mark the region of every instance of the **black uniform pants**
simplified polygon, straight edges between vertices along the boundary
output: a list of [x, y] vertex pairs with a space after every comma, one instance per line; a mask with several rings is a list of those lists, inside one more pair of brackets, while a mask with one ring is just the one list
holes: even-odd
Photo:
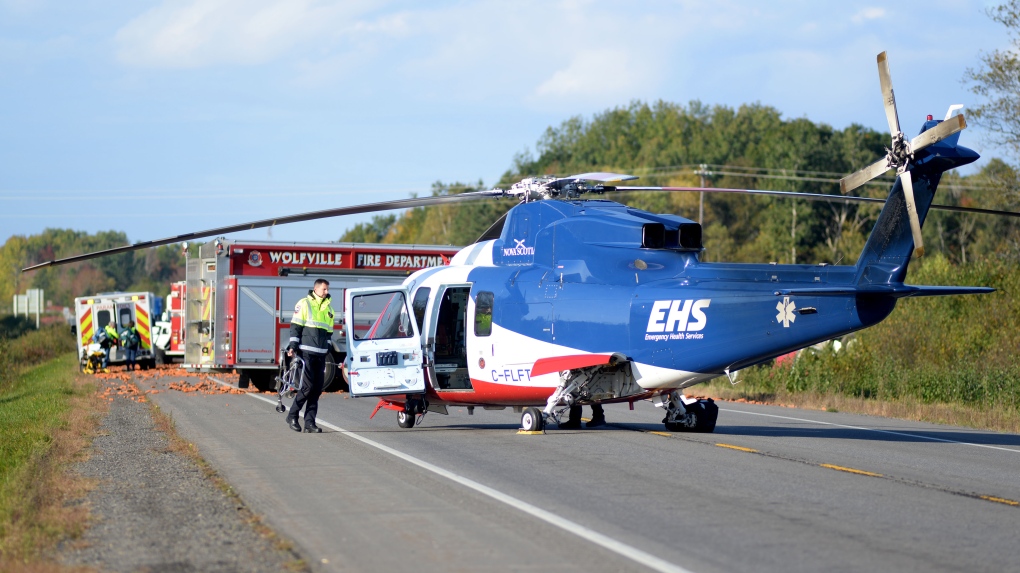
[[[604, 420], [605, 418], [603, 405], [599, 403], [591, 403], [592, 413], [592, 420]], [[571, 405], [568, 416], [568, 421], [575, 421], [580, 422], [582, 415], [582, 407], [579, 405]]]
[[310, 423], [314, 424], [316, 417], [318, 401], [323, 389], [324, 382], [325, 354], [316, 354], [309, 352], [303, 352], [304, 368], [302, 374], [302, 382], [288, 414], [288, 418], [297, 419], [302, 407], [306, 408], [304, 418], [306, 425]]

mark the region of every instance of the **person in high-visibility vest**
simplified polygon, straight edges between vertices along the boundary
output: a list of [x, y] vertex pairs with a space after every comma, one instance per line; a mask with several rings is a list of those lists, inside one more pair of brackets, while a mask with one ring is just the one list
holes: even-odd
[[109, 357], [112, 347], [117, 346], [119, 342], [119, 336], [116, 327], [111, 323], [107, 323], [103, 329], [94, 335], [94, 340], [100, 344], [104, 351], [104, 355], [102, 363], [102, 368], [108, 368], [109, 364]]
[[318, 401], [323, 389], [325, 362], [333, 332], [334, 314], [330, 303], [329, 282], [321, 278], [316, 280], [308, 295], [296, 304], [291, 322], [290, 337], [287, 352], [288, 356], [300, 355], [304, 361], [301, 383], [287, 416], [287, 422], [290, 428], [300, 432], [302, 428], [298, 421], [300, 410], [304, 406], [305, 433], [320, 433], [321, 429], [317, 427], [315, 423]]
[[127, 325], [121, 333], [120, 339], [121, 345], [125, 352], [126, 364], [126, 370], [131, 371], [136, 368], [136, 358], [140, 342], [140, 338], [134, 322], [129, 320]]

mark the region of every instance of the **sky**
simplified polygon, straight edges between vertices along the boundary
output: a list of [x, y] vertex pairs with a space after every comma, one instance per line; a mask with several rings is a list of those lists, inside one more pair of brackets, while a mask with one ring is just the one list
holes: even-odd
[[[950, 104], [980, 104], [961, 79], [983, 53], [1010, 45], [1005, 28], [988, 17], [985, 10], [999, 2], [926, 0], [890, 3], [806, 1], [762, 2], [746, 0], [613, 2], [599, 1], [418, 2], [281, 0], [0, 0], [0, 244], [12, 235], [34, 235], [49, 227], [125, 231], [132, 242], [301, 212], [428, 194], [433, 181], [495, 183], [519, 152], [532, 151], [545, 130], [575, 115], [585, 117], [638, 100], [733, 105], [758, 102], [778, 108], [786, 119], [803, 117], [841, 129], [855, 122], [887, 132], [875, 61], [878, 52], [888, 51], [901, 122], [908, 134], [916, 131], [927, 113], [941, 118]], [[369, 215], [296, 224], [235, 234], [234, 238], [311, 242], [336, 241], [345, 230]], [[988, 158], [1000, 155], [973, 126], [960, 141]]]

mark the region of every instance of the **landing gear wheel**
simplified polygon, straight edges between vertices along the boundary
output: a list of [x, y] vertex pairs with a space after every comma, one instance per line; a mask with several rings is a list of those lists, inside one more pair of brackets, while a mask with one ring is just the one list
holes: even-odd
[[718, 407], [712, 399], [702, 399], [686, 406], [685, 422], [668, 422], [664, 420], [666, 429], [671, 432], [686, 432], [709, 433], [714, 432], [718, 415]]
[[397, 416], [398, 426], [405, 429], [412, 428], [415, 424], [415, 418], [414, 414], [410, 413], [405, 410], [398, 412]]
[[522, 415], [521, 429], [525, 431], [542, 431], [544, 428], [544, 419], [540, 410], [534, 407], [530, 407], [525, 409]]

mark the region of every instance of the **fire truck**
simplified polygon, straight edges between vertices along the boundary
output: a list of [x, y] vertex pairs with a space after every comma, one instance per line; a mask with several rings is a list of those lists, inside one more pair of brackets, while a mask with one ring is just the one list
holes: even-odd
[[198, 257], [190, 256], [187, 261], [184, 315], [184, 367], [191, 372], [238, 372], [240, 387], [254, 386], [263, 391], [275, 388], [275, 377], [288, 343], [290, 323], [296, 302], [308, 295], [316, 278], [328, 279], [335, 313], [332, 348], [327, 357], [324, 390], [341, 389], [347, 383], [338, 372], [346, 353], [346, 339], [342, 324], [344, 292], [348, 288], [399, 284], [410, 274], [422, 268], [445, 265], [461, 248], [448, 246], [323, 243], [255, 242], [220, 238], [201, 245]]
[[[162, 299], [149, 292], [116, 292], [76, 298], [74, 304], [76, 319], [77, 344], [79, 357], [84, 357], [86, 349], [96, 333], [104, 329], [106, 325], [112, 323], [119, 334], [130, 322], [134, 322], [140, 341], [136, 361], [144, 369], [154, 365], [151, 334], [151, 317], [159, 315], [162, 311]], [[123, 348], [115, 346], [110, 349], [109, 361], [111, 364], [124, 363], [126, 357]]]
[[186, 281], [178, 281], [171, 284], [171, 290], [165, 301], [165, 309], [161, 316], [152, 326], [152, 339], [155, 364], [162, 365], [171, 362], [182, 362], [185, 351], [185, 319], [186, 297]]

